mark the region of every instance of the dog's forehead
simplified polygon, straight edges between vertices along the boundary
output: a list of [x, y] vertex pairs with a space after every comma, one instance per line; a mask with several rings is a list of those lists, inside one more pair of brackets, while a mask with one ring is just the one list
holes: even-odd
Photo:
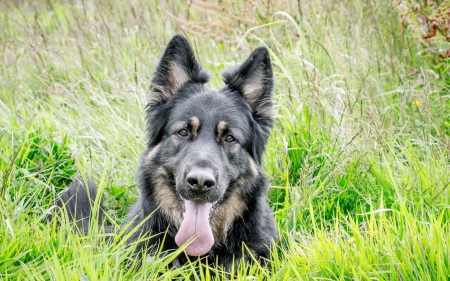
[[216, 126], [220, 121], [224, 121], [231, 126], [235, 125], [241, 127], [246, 126], [249, 117], [251, 112], [249, 107], [245, 100], [233, 93], [225, 92], [221, 90], [210, 89], [206, 89], [201, 92], [186, 94], [185, 98], [178, 100], [173, 109], [174, 122], [187, 122], [194, 117], [203, 125], [210, 126]]

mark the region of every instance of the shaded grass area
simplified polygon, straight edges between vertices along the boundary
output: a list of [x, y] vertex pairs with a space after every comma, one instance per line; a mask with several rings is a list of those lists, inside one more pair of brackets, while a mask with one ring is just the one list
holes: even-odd
[[[388, 1], [354, 1], [264, 1], [176, 2], [164, 3], [145, 1], [108, 1], [2, 2], [0, 12], [0, 148], [1, 193], [0, 208], [0, 277], [4, 280], [139, 280], [190, 279], [209, 280], [215, 272], [216, 279], [321, 280], [446, 280], [450, 275], [449, 220], [450, 160], [449, 155], [450, 113], [448, 60], [433, 61], [420, 55], [422, 47], [411, 33], [400, 35], [395, 5]], [[106, 235], [93, 228], [90, 236], [79, 238], [64, 221], [48, 223], [45, 219], [56, 195], [76, 175], [93, 178], [101, 187], [111, 223], [120, 225], [129, 206], [136, 199], [135, 176], [139, 155], [145, 146], [145, 123], [143, 114], [152, 71], [167, 42], [175, 33], [185, 33], [192, 42], [204, 66], [213, 76], [210, 86], [221, 87], [220, 70], [245, 59], [254, 47], [264, 44], [270, 49], [276, 78], [276, 123], [264, 159], [264, 167], [273, 184], [268, 195], [275, 212], [281, 238], [273, 252], [270, 269], [241, 263], [235, 276], [226, 275], [213, 265], [202, 266], [195, 262], [180, 268], [167, 268], [167, 263], [181, 251], [147, 258], [141, 268], [132, 271], [136, 261], [130, 259], [134, 246], [106, 242]]]

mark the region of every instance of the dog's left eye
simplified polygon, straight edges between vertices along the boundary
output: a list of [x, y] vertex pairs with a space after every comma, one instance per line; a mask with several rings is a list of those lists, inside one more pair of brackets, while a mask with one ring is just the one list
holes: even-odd
[[228, 142], [234, 142], [236, 140], [234, 136], [230, 135], [228, 135], [227, 137], [226, 135], [225, 141]]
[[187, 136], [188, 134], [187, 130], [186, 129], [182, 129], [177, 132], [180, 136]]

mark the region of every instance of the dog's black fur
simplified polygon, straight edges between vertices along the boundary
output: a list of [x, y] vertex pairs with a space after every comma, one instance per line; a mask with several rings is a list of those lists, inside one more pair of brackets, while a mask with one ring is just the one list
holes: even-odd
[[[142, 236], [152, 237], [138, 246], [138, 252], [144, 249], [151, 253], [160, 246], [164, 250], [178, 249], [193, 233], [200, 236], [185, 250], [188, 255], [181, 255], [172, 263], [176, 266], [187, 262], [189, 255], [206, 257], [210, 263], [217, 263], [230, 270], [234, 261], [249, 257], [249, 253], [243, 247], [244, 243], [255, 259], [269, 258], [271, 244], [277, 237], [272, 211], [267, 202], [266, 195], [268, 182], [261, 170], [262, 155], [273, 123], [273, 106], [272, 102], [273, 76], [268, 50], [263, 47], [256, 48], [245, 62], [235, 70], [224, 73], [225, 87], [219, 90], [207, 89], [204, 84], [208, 81], [208, 76], [196, 59], [189, 43], [183, 36], [177, 35], [170, 41], [154, 73], [147, 110], [148, 147], [141, 157], [138, 178], [140, 197], [129, 212], [129, 229], [138, 228], [129, 239], [130, 243]], [[81, 221], [80, 227], [86, 228], [85, 218], [91, 215], [89, 200], [96, 191], [92, 184], [87, 188], [79, 181], [70, 186], [58, 202], [65, 204], [70, 218]], [[91, 197], [85, 193], [90, 190]], [[166, 240], [161, 246], [164, 235]], [[144, 221], [141, 227], [136, 227]]]

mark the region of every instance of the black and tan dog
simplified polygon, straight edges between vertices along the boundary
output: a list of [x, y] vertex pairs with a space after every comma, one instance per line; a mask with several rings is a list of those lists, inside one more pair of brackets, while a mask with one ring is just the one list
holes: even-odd
[[[174, 265], [184, 264], [190, 257], [206, 257], [210, 263], [217, 263], [229, 269], [236, 260], [248, 257], [243, 248], [244, 243], [254, 258], [269, 258], [270, 244], [277, 237], [272, 210], [267, 203], [266, 194], [268, 182], [261, 170], [262, 155], [273, 123], [273, 106], [272, 102], [273, 76], [269, 54], [266, 48], [260, 47], [254, 50], [246, 61], [235, 70], [224, 73], [225, 86], [219, 90], [205, 88], [208, 76], [196, 59], [189, 43], [184, 37], [177, 35], [170, 41], [154, 73], [147, 110], [148, 134], [148, 148], [142, 155], [138, 174], [140, 197], [129, 212], [130, 229], [138, 229], [131, 236], [130, 243], [141, 236], [153, 236], [138, 247], [138, 251], [145, 249], [149, 251], [156, 246], [166, 250], [176, 249], [189, 242], [185, 250], [186, 255], [181, 255], [174, 261]], [[86, 189], [81, 182], [74, 182], [61, 197], [60, 205], [65, 204], [71, 217], [82, 222], [79, 226], [86, 227], [85, 220], [90, 215], [89, 202]], [[96, 188], [89, 183], [93, 197]]]

